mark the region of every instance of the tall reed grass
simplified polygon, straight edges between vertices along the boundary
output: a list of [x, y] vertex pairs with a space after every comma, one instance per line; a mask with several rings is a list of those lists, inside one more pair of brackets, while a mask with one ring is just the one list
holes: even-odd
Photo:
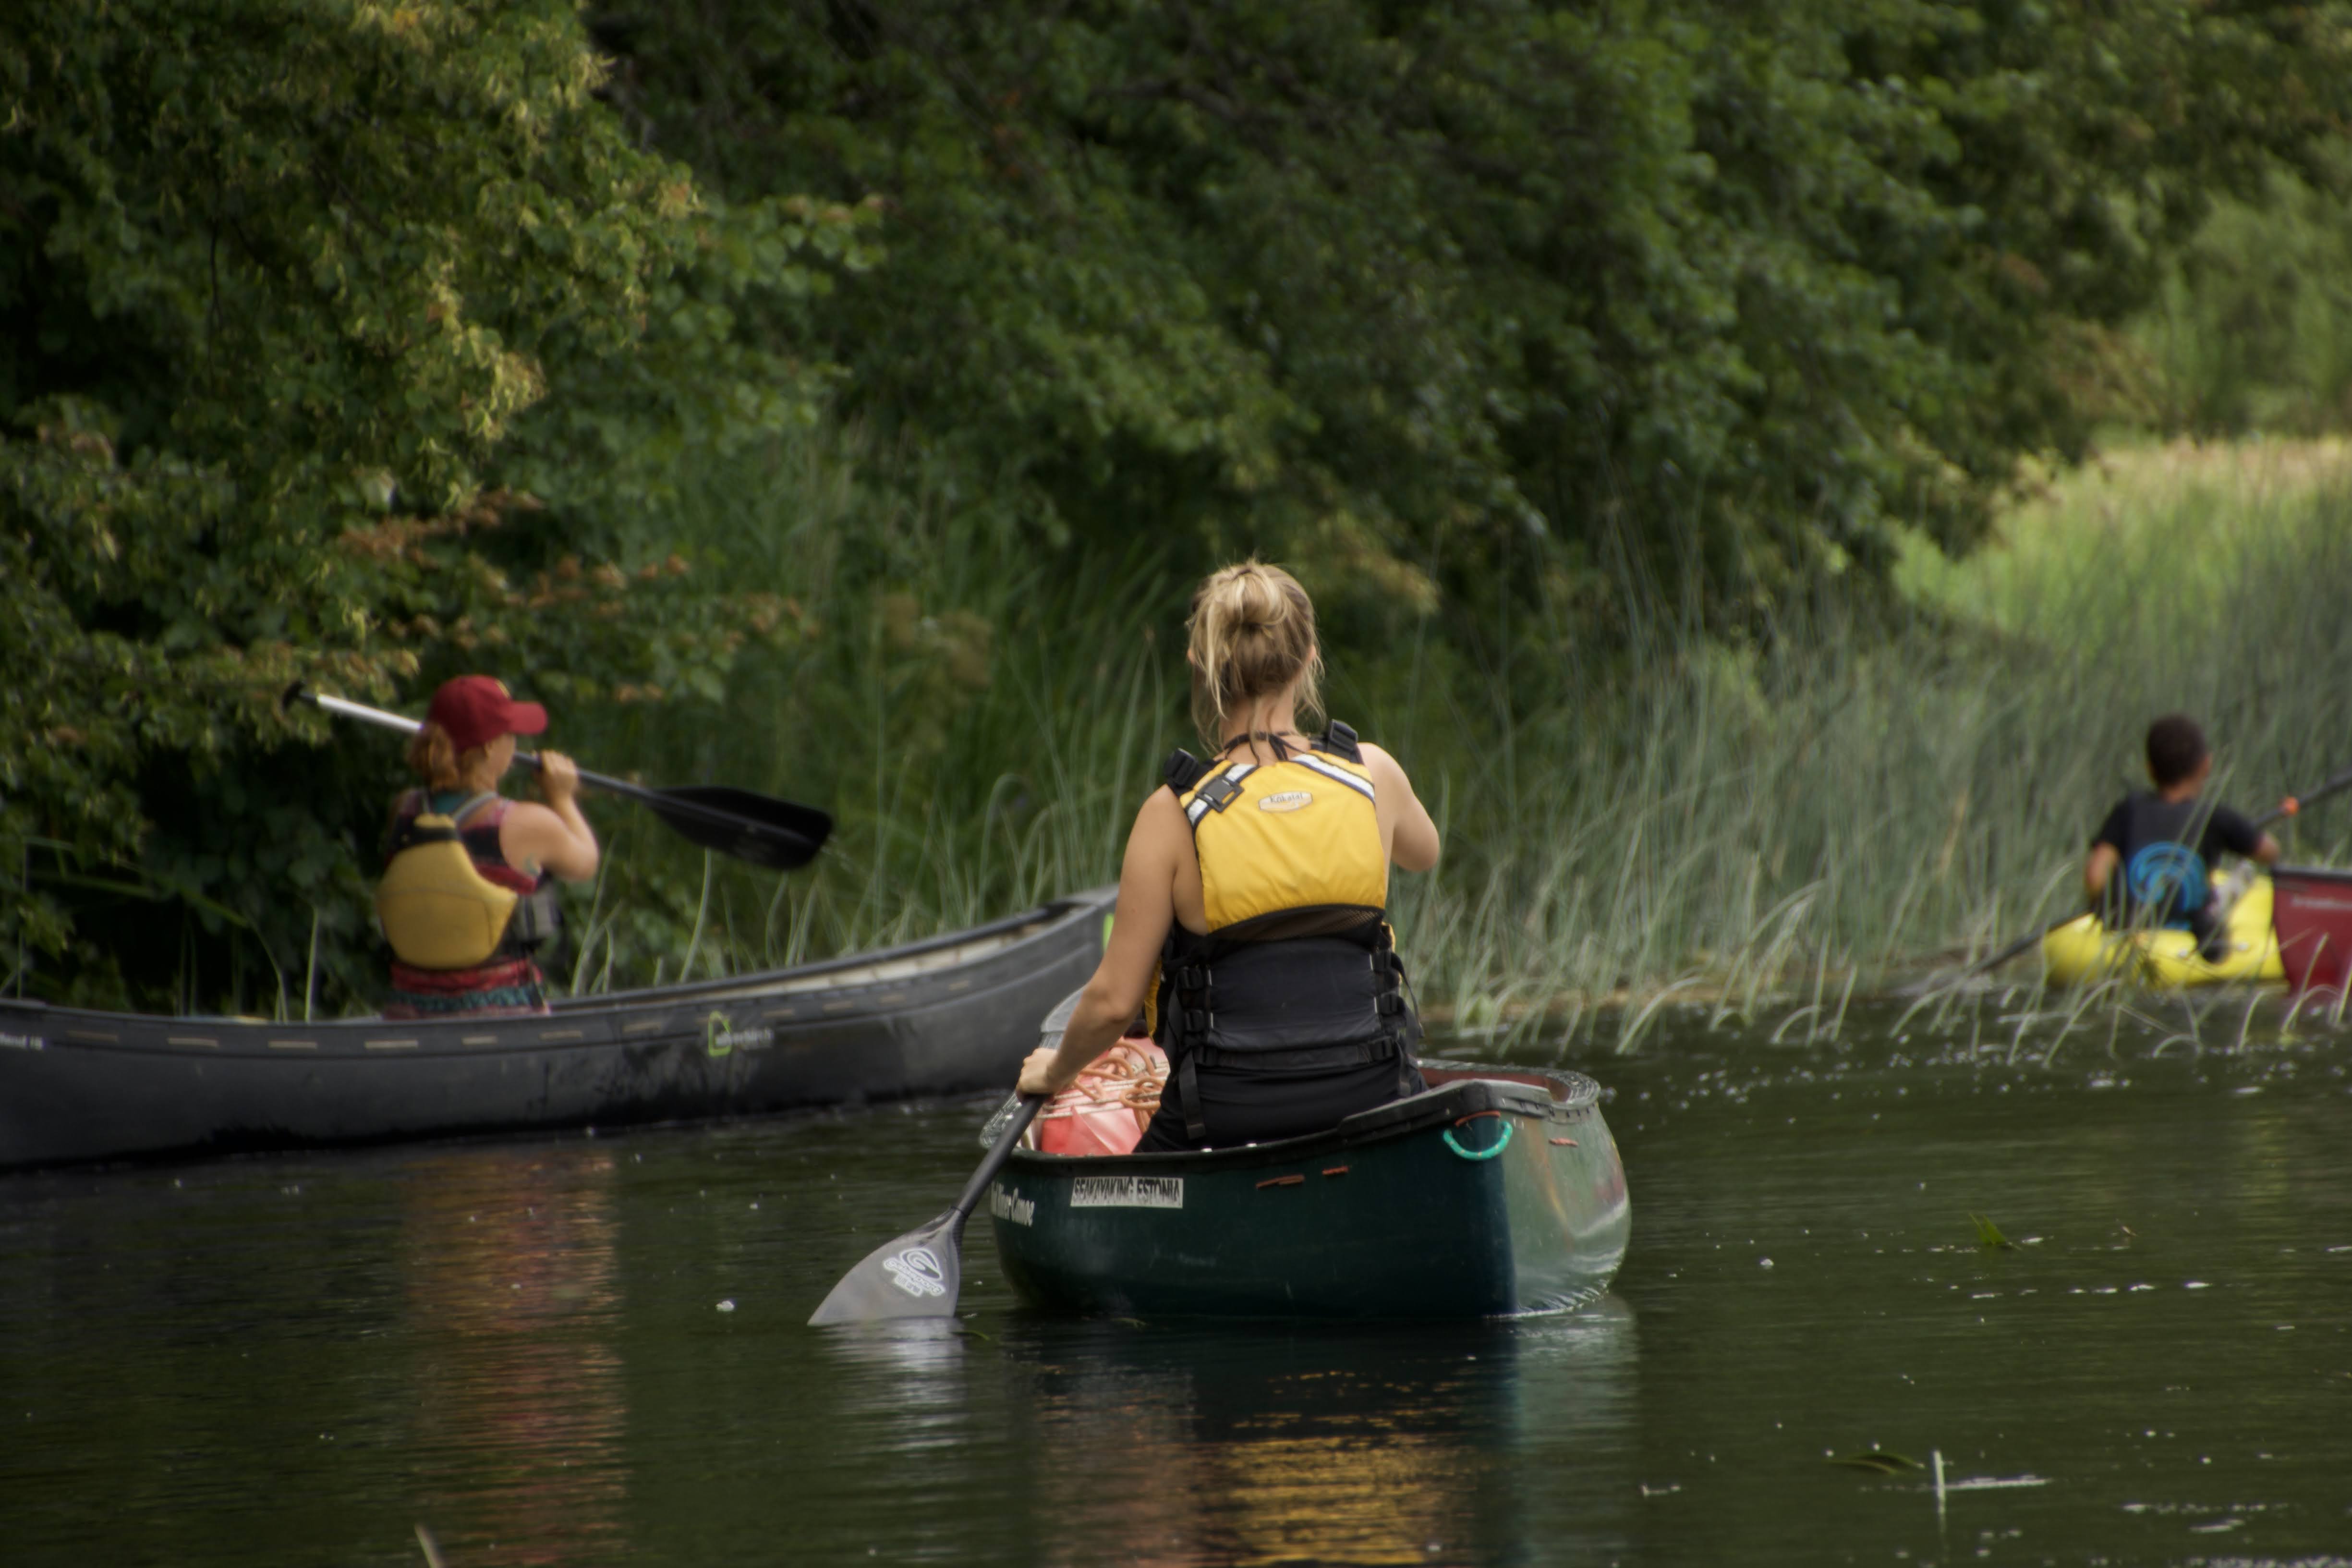
[[[1564, 682], [1555, 701], [1512, 715], [1447, 659], [1333, 654], [1332, 709], [1398, 752], [1446, 834], [1444, 864], [1395, 888], [1400, 939], [1423, 997], [1460, 1030], [1576, 1032], [1607, 1010], [1620, 1032], [1673, 996], [1742, 1012], [1794, 996], [1818, 1021], [1897, 973], [1984, 949], [2075, 903], [2079, 849], [2112, 799], [2140, 781], [2139, 739], [2150, 716], [2177, 709], [2202, 715], [2221, 755], [2221, 793], [2252, 809], [2351, 764], [2352, 449], [2338, 442], [2127, 449], [2053, 481], [2011, 513], [1997, 546], [1958, 565], [1919, 551], [1903, 564], [1904, 617], [1859, 625], [1831, 603], [1796, 607], [1746, 647], [1662, 627], [1601, 686]], [[696, 857], [626, 822], [573, 970], [581, 988], [754, 968], [967, 924], [1115, 875], [1126, 828], [1169, 746], [1186, 742], [1180, 618], [1188, 584], [1148, 551], [1118, 562], [1039, 563], [1009, 521], [973, 517], [923, 474], [919, 456], [845, 442], [815, 442], [714, 482], [686, 514], [688, 534], [742, 583], [792, 596], [804, 631], [792, 647], [746, 662], [716, 728], [658, 707], [589, 719], [581, 749], [635, 757], [648, 776], [727, 782], [828, 805], [842, 826], [817, 868], [782, 881]], [[2341, 858], [2352, 842], [2352, 804], [2297, 823], [2294, 858]]]

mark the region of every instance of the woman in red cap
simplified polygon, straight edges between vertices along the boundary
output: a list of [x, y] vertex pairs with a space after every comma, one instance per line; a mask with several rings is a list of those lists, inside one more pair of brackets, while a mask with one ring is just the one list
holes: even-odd
[[[386, 896], [395, 879], [389, 866], [378, 909], [394, 952], [387, 1018], [547, 1011], [542, 975], [531, 953], [555, 925], [550, 879], [578, 882], [595, 875], [599, 843], [577, 805], [578, 771], [568, 757], [548, 750], [539, 752], [541, 790], [546, 804], [508, 801], [497, 790], [516, 755], [515, 736], [543, 733], [548, 716], [541, 704], [516, 701], [499, 681], [470, 674], [440, 686], [406, 757], [423, 786], [406, 791], [394, 802], [387, 860], [430, 850], [454, 837], [471, 862], [403, 879], [405, 897]], [[448, 956], [488, 947], [488, 956], [451, 966]], [[485, 909], [499, 912], [485, 930]]]

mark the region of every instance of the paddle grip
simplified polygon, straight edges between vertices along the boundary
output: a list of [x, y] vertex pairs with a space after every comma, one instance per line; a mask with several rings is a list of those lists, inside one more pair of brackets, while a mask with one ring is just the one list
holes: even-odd
[[982, 1195], [1007, 1161], [1046, 1100], [1041, 1095], [1021, 1095], [1016, 1111], [994, 1144], [987, 1152], [950, 1211], [958, 1216], [958, 1225], [972, 1212]]

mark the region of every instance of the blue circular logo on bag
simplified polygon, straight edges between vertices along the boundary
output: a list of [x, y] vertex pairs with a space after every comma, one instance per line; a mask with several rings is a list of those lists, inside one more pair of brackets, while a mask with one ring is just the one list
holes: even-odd
[[2134, 905], [2162, 917], [2184, 915], [2204, 905], [2209, 874], [2201, 857], [2183, 845], [2167, 841], [2147, 846], [2134, 855], [2126, 868], [2126, 888]]

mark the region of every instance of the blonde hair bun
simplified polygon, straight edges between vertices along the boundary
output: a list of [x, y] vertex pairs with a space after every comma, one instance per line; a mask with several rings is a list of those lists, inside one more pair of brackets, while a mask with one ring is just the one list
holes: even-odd
[[1187, 625], [1193, 684], [1194, 720], [1205, 742], [1221, 748], [1229, 738], [1226, 728], [1237, 715], [1248, 715], [1255, 735], [1256, 706], [1298, 683], [1296, 701], [1300, 711], [1318, 709], [1322, 667], [1312, 604], [1302, 586], [1285, 570], [1253, 559], [1212, 572], [1195, 592]]

